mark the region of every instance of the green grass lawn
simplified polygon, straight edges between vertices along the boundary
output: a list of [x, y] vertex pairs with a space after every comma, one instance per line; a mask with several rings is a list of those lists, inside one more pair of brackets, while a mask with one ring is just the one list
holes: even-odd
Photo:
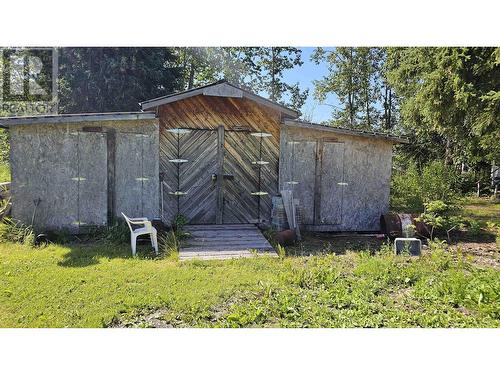
[[368, 252], [348, 252], [344, 255], [321, 255], [280, 259], [264, 257], [219, 261], [195, 261], [182, 263], [166, 258], [154, 258], [142, 248], [140, 257], [132, 258], [128, 246], [102, 242], [91, 244], [51, 245], [41, 248], [32, 248], [21, 244], [0, 243], [0, 327], [100, 327], [116, 324], [135, 326], [153, 325], [148, 317], [155, 313], [156, 322], [175, 327], [500, 327], [500, 269], [476, 266], [468, 259], [436, 248], [419, 258], [392, 255], [387, 249], [371, 256]]
[[7, 182], [11, 180], [10, 174], [10, 170], [9, 165], [4, 163], [0, 162], [0, 182]]
[[462, 206], [461, 213], [464, 217], [484, 222], [493, 222], [500, 226], [500, 203], [495, 203], [490, 200], [490, 198], [485, 198], [467, 197], [464, 201]]

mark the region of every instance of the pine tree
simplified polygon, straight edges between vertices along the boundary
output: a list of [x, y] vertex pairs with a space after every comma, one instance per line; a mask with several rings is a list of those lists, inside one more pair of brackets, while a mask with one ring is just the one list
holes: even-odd
[[176, 59], [172, 50], [167, 48], [62, 48], [60, 52], [59, 87], [59, 109], [61, 113], [124, 111], [134, 111], [139, 109], [138, 102], [172, 93], [180, 89], [182, 81], [181, 70], [171, 63]]
[[428, 48], [402, 48], [389, 50], [388, 59], [392, 64], [387, 73], [388, 80], [395, 90], [400, 100], [401, 121], [413, 141], [414, 154], [423, 162], [432, 158], [443, 158], [448, 164], [464, 162], [469, 165], [487, 165], [493, 161], [500, 160], [500, 86], [500, 48], [486, 48], [482, 47], [470, 48]]

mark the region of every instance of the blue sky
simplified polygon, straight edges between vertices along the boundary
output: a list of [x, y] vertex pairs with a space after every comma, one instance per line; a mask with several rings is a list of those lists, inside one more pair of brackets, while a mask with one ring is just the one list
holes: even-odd
[[[320, 79], [328, 73], [326, 65], [324, 64], [317, 65], [309, 59], [314, 50], [314, 47], [306, 47], [302, 48], [302, 55], [303, 65], [284, 72], [284, 78], [287, 83], [293, 84], [298, 82], [302, 90], [303, 89], [309, 88], [309, 95], [306, 102], [301, 111], [306, 117], [312, 116], [312, 122], [321, 122], [330, 119], [332, 111], [332, 107], [321, 103], [314, 99], [314, 86], [313, 81]], [[325, 103], [336, 105], [339, 105], [334, 95], [329, 95], [325, 101]]]

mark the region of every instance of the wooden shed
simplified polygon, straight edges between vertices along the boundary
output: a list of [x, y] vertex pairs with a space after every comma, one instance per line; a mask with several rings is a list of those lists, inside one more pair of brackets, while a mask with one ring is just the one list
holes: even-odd
[[158, 122], [154, 113], [131, 113], [80, 114], [9, 118], [0, 119], [0, 125], [9, 126], [11, 147], [10, 160], [11, 165], [12, 217], [39, 229], [68, 229], [73, 232], [97, 226], [104, 226], [110, 223], [123, 212], [133, 216], [157, 217], [158, 213]]
[[388, 211], [393, 144], [405, 141], [388, 135], [307, 123], [298, 120], [299, 113], [225, 81], [139, 103], [144, 112], [130, 113], [83, 114], [0, 119], [0, 126], [9, 126], [11, 133], [11, 151], [13, 216], [29, 224], [34, 216], [37, 227], [80, 229], [87, 226], [108, 224], [123, 211], [131, 216], [159, 217], [168, 225], [180, 214], [191, 224], [260, 224], [267, 227], [272, 221], [273, 204], [282, 190], [292, 190], [299, 204], [302, 221], [306, 229], [322, 231], [375, 231], [379, 229], [379, 217]]
[[339, 230], [374, 231], [379, 229], [379, 216], [388, 211], [391, 169], [392, 145], [403, 140], [387, 135], [335, 128], [298, 121], [299, 113], [222, 80], [221, 82], [140, 103], [143, 110], [155, 110], [159, 120], [161, 215], [164, 221], [169, 222], [179, 213], [192, 224], [271, 223], [272, 199], [284, 189], [290, 189], [298, 199], [306, 228], [312, 230], [335, 231]]

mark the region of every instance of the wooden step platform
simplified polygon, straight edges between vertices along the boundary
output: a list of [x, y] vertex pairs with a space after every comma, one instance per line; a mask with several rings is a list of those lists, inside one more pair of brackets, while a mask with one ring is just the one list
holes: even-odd
[[256, 225], [252, 224], [224, 224], [222, 225], [188, 225], [184, 227], [185, 232], [189, 233], [190, 237], [184, 240], [181, 246], [179, 253], [180, 260], [199, 259], [225, 259], [245, 257], [250, 257], [256, 254], [261, 255], [277, 256], [274, 249], [263, 235]]

